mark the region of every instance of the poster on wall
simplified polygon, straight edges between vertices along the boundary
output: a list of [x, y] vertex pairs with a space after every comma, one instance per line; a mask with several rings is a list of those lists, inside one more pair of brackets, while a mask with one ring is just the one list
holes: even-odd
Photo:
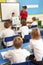
[[37, 14], [43, 14], [43, 0], [18, 0], [18, 1], [20, 4], [20, 11], [22, 8], [22, 6], [26, 5], [27, 7], [28, 14], [32, 15]]

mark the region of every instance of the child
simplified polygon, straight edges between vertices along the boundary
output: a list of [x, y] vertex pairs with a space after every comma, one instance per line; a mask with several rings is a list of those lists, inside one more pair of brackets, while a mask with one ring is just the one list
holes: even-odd
[[23, 19], [24, 20], [26, 21], [28, 16], [28, 12], [26, 11], [27, 7], [28, 6], [23, 6], [21, 12], [20, 13], [21, 23]]
[[38, 25], [36, 17], [32, 17], [33, 24], [32, 22], [31, 26], [37, 26]]
[[13, 44], [15, 48], [14, 50], [6, 52], [7, 53], [3, 56], [6, 58], [9, 58], [11, 60], [11, 64], [17, 63], [24, 62], [26, 61], [26, 57], [30, 55], [29, 51], [28, 51], [25, 49], [21, 49], [21, 48], [23, 41], [21, 37], [15, 37], [13, 43]]
[[32, 31], [27, 27], [29, 26], [26, 26], [26, 21], [24, 21], [26, 20], [22, 21], [22, 27], [20, 27], [20, 31], [21, 31], [22, 38], [24, 38], [25, 35], [30, 35], [28, 34]]
[[15, 13], [13, 11], [11, 17], [12, 22], [12, 26], [16, 26], [20, 24], [20, 21], [18, 16], [15, 16]]
[[[43, 41], [42, 40], [39, 32], [38, 29], [33, 29], [31, 33], [30, 46], [34, 53], [35, 59], [32, 59], [32, 61], [39, 65], [43, 65], [43, 60], [42, 62], [43, 56]], [[31, 56], [30, 59], [32, 58]]]
[[5, 39], [7, 37], [11, 37], [15, 35], [14, 31], [11, 29], [12, 21], [10, 21], [9, 19], [5, 21], [4, 25], [5, 29], [0, 32], [0, 38], [3, 38], [3, 44], [4, 48], [9, 47], [13, 45], [13, 40], [8, 42], [5, 42], [4, 38]]

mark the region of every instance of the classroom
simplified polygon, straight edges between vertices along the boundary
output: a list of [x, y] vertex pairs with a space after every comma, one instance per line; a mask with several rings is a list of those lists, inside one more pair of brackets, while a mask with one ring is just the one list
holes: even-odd
[[43, 0], [0, 0], [0, 65], [43, 65]]

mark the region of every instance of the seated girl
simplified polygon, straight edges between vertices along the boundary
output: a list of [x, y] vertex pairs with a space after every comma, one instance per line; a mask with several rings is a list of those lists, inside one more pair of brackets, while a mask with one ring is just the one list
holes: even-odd
[[43, 42], [39, 32], [38, 29], [33, 29], [31, 33], [30, 46], [33, 52], [34, 52], [34, 56], [30, 56], [30, 59], [34, 62], [39, 65], [43, 65], [42, 58], [43, 60]]

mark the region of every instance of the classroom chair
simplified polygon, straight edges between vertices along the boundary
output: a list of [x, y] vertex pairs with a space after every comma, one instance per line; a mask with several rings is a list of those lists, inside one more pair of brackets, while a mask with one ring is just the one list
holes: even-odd
[[[15, 36], [9, 36], [11, 37], [6, 37], [4, 38], [4, 42], [2, 41], [2, 43], [1, 43], [3, 47], [3, 48], [7, 48], [4, 44], [4, 43], [5, 42], [7, 46], [7, 42], [13, 41], [13, 40]], [[10, 45], [10, 47], [11, 47], [11, 46]]]
[[41, 35], [42, 39], [43, 37], [43, 31], [40, 31]]
[[5, 37], [4, 41], [7, 42], [9, 42], [13, 40], [15, 36], [11, 36], [9, 37]]
[[25, 35], [24, 38], [24, 42], [29, 42], [30, 38], [31, 40], [31, 35], [29, 34], [30, 35]]
[[31, 61], [31, 65], [37, 65], [37, 64]]
[[12, 64], [13, 65], [31, 65], [31, 61], [29, 60], [30, 61], [20, 63]]
[[36, 28], [38, 26], [36, 25], [32, 25], [31, 28]]

